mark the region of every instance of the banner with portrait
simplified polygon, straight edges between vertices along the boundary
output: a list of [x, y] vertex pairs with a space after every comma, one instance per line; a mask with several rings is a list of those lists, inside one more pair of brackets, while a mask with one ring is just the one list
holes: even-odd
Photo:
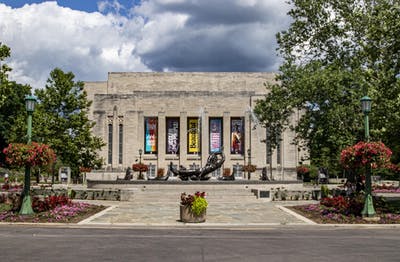
[[200, 153], [200, 129], [199, 131], [200, 126], [199, 119], [197, 118], [189, 118], [188, 121], [188, 153]]
[[167, 140], [166, 147], [167, 145], [166, 152], [168, 154], [178, 154], [179, 152], [179, 118], [167, 118], [166, 120], [167, 134]]
[[210, 118], [209, 127], [209, 143], [210, 153], [221, 152], [222, 150], [223, 143], [222, 138], [222, 119], [220, 118]]
[[244, 152], [244, 122], [243, 118], [231, 118], [231, 147], [231, 154], [243, 154]]
[[152, 154], [157, 153], [157, 144], [158, 138], [157, 140], [158, 119], [155, 117], [148, 117], [146, 118], [145, 119], [145, 153], [150, 153]]

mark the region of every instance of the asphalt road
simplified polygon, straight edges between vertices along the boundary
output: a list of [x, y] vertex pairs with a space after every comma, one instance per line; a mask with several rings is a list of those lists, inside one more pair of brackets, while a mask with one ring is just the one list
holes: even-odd
[[228, 230], [212, 229], [175, 228], [161, 229], [97, 228], [75, 228], [24, 226], [17, 225], [0, 225], [0, 261], [132, 261], [260, 261], [294, 261], [298, 262], [307, 261], [344, 261], [348, 262], [363, 261], [400, 261], [400, 228], [363, 228], [300, 226], [295, 227], [281, 226], [259, 229], [232, 229]]

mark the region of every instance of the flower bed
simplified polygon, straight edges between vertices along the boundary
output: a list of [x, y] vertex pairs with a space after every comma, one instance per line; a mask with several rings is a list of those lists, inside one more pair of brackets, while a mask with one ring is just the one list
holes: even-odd
[[327, 198], [322, 199], [319, 204], [312, 204], [288, 207], [290, 209], [317, 223], [326, 224], [396, 224], [400, 223], [400, 214], [396, 213], [389, 209], [381, 199], [375, 199], [375, 205], [376, 215], [380, 219], [376, 221], [366, 220], [363, 219], [360, 213], [363, 205], [362, 197], [356, 198], [346, 198], [342, 196]]
[[32, 207], [35, 213], [31, 215], [19, 215], [18, 210], [19, 208], [13, 203], [6, 202], [0, 203], [0, 222], [20, 222], [43, 223], [76, 223], [105, 209], [105, 206], [98, 206], [85, 203], [73, 202], [68, 197], [60, 195], [62, 196], [51, 196], [41, 199], [34, 197], [32, 203]]

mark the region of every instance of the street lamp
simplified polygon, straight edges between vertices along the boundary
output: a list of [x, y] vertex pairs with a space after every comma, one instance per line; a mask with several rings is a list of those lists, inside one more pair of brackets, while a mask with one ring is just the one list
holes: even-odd
[[[31, 170], [30, 166], [26, 165], [25, 168], [25, 176], [24, 183], [23, 200], [22, 205], [20, 210], [20, 214], [23, 215], [29, 215], [34, 213], [32, 208], [32, 204], [30, 196], [30, 180]], [[32, 130], [32, 114], [33, 114], [36, 102], [37, 101], [35, 97], [31, 95], [27, 95], [25, 98], [26, 108], [27, 114], [28, 112], [27, 127], [27, 144], [31, 144]]]
[[[141, 165], [142, 164], [141, 161], [143, 150], [141, 149], [139, 149], [139, 164]], [[141, 169], [142, 169], [140, 165], [139, 176], [141, 179], [142, 177], [142, 173]]]
[[[374, 217], [376, 213], [374, 209], [372, 197], [371, 192], [371, 164], [367, 162], [366, 168], [365, 185], [366, 193], [365, 198], [364, 207], [362, 211], [362, 215], [365, 217]], [[363, 111], [364, 115], [365, 137], [366, 142], [369, 142], [369, 120], [368, 115], [371, 111], [371, 104], [372, 100], [369, 96], [365, 96], [361, 98], [362, 113]]]

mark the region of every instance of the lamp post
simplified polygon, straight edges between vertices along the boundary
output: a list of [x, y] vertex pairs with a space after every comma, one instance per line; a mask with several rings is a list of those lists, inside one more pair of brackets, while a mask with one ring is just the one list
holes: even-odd
[[[371, 192], [371, 164], [367, 163], [366, 167], [365, 180], [365, 194], [366, 192], [365, 198], [364, 207], [362, 211], [362, 215], [365, 217], [374, 217], [376, 213], [374, 209], [372, 197]], [[368, 115], [370, 111], [371, 113], [371, 104], [372, 100], [369, 96], [365, 96], [361, 98], [362, 113], [363, 111], [364, 115], [365, 138], [366, 142], [369, 142], [369, 120]]]
[[[23, 198], [22, 207], [21, 205], [20, 214], [23, 215], [29, 215], [34, 213], [32, 208], [32, 204], [30, 196], [30, 180], [31, 170], [30, 166], [26, 165], [25, 170]], [[27, 114], [28, 112], [27, 127], [27, 144], [31, 144], [32, 130], [32, 115], [34, 111], [36, 100], [35, 96], [29, 95], [25, 97], [26, 108]]]
[[[141, 164], [141, 159], [143, 151], [142, 149], [139, 149], [139, 163], [141, 166], [142, 162]], [[140, 165], [139, 176], [141, 178], [142, 178], [142, 174], [141, 167]]]
[[247, 151], [248, 157], [248, 180], [250, 180], [251, 174], [250, 170], [251, 162], [251, 150], [250, 147]]

